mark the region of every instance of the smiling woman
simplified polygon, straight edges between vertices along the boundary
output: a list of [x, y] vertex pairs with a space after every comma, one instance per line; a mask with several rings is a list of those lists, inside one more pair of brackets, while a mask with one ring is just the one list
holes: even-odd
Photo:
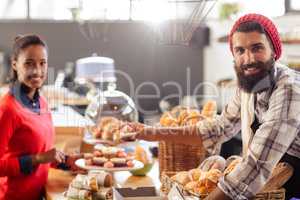
[[48, 59], [47, 44], [36, 35], [26, 35], [17, 37], [13, 46], [13, 54], [11, 60], [12, 68], [12, 82], [10, 86], [10, 90], [0, 99], [0, 128], [1, 126], [0, 140], [0, 200], [8, 200], [24, 199], [39, 200], [42, 196], [43, 188], [46, 183], [47, 179], [48, 170], [51, 164], [56, 167], [67, 168], [72, 168], [72, 160], [74, 157], [67, 156], [53, 148], [54, 131], [51, 114], [48, 109], [47, 102], [43, 97], [39, 95], [39, 89], [43, 84], [47, 75]]

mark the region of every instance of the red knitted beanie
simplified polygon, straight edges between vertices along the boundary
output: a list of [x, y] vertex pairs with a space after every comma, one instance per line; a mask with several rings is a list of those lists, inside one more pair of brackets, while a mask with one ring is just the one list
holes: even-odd
[[256, 22], [260, 24], [268, 35], [272, 43], [274, 50], [275, 56], [275, 60], [277, 60], [280, 58], [282, 49], [282, 45], [281, 43], [280, 36], [276, 27], [272, 21], [268, 18], [262, 15], [258, 14], [246, 14], [238, 19], [231, 30], [229, 37], [229, 42], [231, 53], [232, 51], [232, 37], [233, 35], [241, 24], [245, 22]]

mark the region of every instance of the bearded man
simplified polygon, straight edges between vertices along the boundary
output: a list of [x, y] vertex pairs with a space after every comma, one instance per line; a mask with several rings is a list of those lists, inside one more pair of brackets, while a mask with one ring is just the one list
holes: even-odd
[[240, 131], [242, 132], [243, 154], [242, 162], [235, 167], [233, 171], [219, 180], [218, 187], [206, 198], [215, 200], [230, 199], [239, 200], [252, 199], [263, 187], [269, 178], [274, 167], [281, 161], [288, 162], [295, 169], [293, 175], [285, 185], [287, 200], [291, 197], [300, 197], [300, 98], [300, 74], [276, 62], [280, 58], [282, 47], [279, 34], [276, 27], [271, 20], [260, 14], [247, 14], [236, 21], [229, 35], [229, 44], [234, 60], [234, 68], [236, 72], [238, 83], [236, 94], [226, 106], [221, 114], [209, 121], [200, 121], [196, 126], [172, 128], [170, 127], [162, 128], [143, 126], [136, 124], [136, 129], [140, 131], [136, 138], [148, 140], [162, 140], [186, 142], [186, 143], [201, 142], [208, 151], [230, 139]]

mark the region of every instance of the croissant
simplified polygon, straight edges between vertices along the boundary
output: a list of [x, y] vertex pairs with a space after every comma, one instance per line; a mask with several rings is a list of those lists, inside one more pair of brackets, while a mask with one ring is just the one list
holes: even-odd
[[201, 112], [202, 115], [208, 118], [211, 118], [216, 114], [217, 110], [217, 105], [215, 101], [211, 100], [209, 101], [208, 101], [205, 103]]

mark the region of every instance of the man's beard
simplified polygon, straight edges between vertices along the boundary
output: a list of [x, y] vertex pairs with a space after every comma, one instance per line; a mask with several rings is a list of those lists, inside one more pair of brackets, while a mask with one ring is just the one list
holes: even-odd
[[[275, 60], [272, 58], [265, 62], [257, 61], [257, 62], [245, 65], [238, 66], [234, 65], [235, 71], [237, 75], [238, 80], [238, 84], [241, 89], [248, 93], [251, 93], [260, 92], [270, 88], [274, 81], [274, 73], [275, 71], [274, 66]], [[261, 69], [259, 72], [253, 75], [245, 75], [245, 69], [250, 68], [255, 67]]]

